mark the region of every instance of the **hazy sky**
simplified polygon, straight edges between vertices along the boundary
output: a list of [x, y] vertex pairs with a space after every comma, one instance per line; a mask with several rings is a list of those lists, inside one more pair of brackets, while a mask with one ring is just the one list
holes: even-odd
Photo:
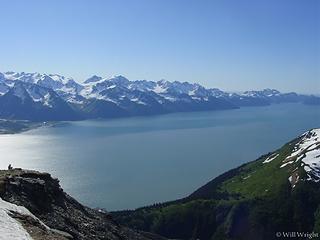
[[57, 73], [71, 77], [81, 81], [94, 74], [105, 76], [121, 74], [131, 79], [140, 79], [157, 80], [161, 79], [198, 82], [208, 87], [218, 87], [224, 90], [236, 90], [259, 89], [269, 87], [276, 88], [282, 91], [291, 91], [320, 93], [320, 1], [316, 0], [187, 0], [79, 0], [75, 1], [63, 0], [46, 1], [40, 0], [0, 0], [1, 19], [0, 24], [0, 71], [17, 71], [51, 73]]

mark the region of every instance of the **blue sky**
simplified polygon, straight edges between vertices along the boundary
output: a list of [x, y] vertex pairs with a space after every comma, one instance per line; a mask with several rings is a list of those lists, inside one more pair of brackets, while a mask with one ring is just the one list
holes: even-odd
[[140, 79], [157, 80], [161, 79], [198, 82], [208, 87], [218, 87], [224, 90], [237, 91], [270, 87], [285, 91], [296, 91], [306, 93], [320, 93], [320, 1], [314, 0], [187, 0], [113, 0], [79, 0], [75, 1], [57, 0], [53, 1], [33, 0], [23, 1], [22, 0], [0, 1], [1, 16], [0, 27], [0, 72], [9, 70], [31, 72], [56, 73], [72, 77], [80, 82], [94, 74], [105, 76], [121, 74], [131, 79]]

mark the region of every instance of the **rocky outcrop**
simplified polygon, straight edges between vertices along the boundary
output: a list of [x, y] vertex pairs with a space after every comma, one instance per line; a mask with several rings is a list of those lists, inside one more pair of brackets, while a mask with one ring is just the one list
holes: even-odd
[[[82, 205], [70, 196], [64, 192], [59, 183], [59, 180], [52, 178], [50, 174], [33, 171], [18, 169], [0, 170], [0, 196], [3, 200], [26, 208], [40, 220], [38, 221], [26, 216], [12, 213], [11, 216], [18, 220], [34, 239], [79, 239], [83, 240], [102, 239], [109, 239], [113, 240], [124, 239], [128, 239], [132, 240], [137, 239], [164, 239], [148, 233], [134, 231], [115, 222], [107, 212], [92, 209]], [[50, 228], [50, 233], [38, 222], [40, 221]]]

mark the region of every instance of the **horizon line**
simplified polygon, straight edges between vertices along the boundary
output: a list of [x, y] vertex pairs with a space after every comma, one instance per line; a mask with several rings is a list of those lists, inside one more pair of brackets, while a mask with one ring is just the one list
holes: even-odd
[[194, 81], [191, 82], [189, 81], [169, 80], [162, 78], [159, 80], [137, 79], [132, 80], [121, 74], [113, 74], [109, 77], [103, 77], [96, 74], [90, 75], [92, 76], [85, 78], [82, 82], [77, 79], [63, 74], [55, 73], [43, 73], [35, 71], [36, 72], [30, 71], [31, 72], [25, 71], [15, 71], [9, 70], [7, 71], [0, 71], [0, 73], [4, 74], [8, 73], [29, 74], [37, 74], [51, 76], [49, 75], [54, 75], [62, 77], [68, 79], [73, 80], [77, 83], [81, 85], [82, 85], [86, 84], [84, 82], [89, 79], [93, 77], [98, 77], [102, 79], [100, 80], [110, 80], [113, 78], [119, 77], [123, 77], [129, 81], [131, 82], [138, 81], [145, 81], [157, 83], [161, 81], [164, 81], [172, 83], [176, 82], [183, 83], [193, 84], [197, 84], [205, 88], [206, 89], [217, 89], [227, 93], [243, 93], [253, 91], [274, 90], [275, 90], [281, 93], [295, 93], [299, 94], [308, 95], [320, 96], [320, 94], [318, 91], [317, 93], [313, 92], [305, 93], [307, 92], [287, 91], [280, 91], [276, 88], [271, 87], [267, 87], [258, 89], [242, 90], [244, 91], [238, 90], [223, 90], [222, 88], [216, 87], [208, 87], [198, 82]]

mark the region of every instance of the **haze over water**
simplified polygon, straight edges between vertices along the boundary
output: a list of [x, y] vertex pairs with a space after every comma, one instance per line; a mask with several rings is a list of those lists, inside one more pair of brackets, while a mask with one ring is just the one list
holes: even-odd
[[55, 127], [48, 127], [37, 129], [21, 134], [0, 136], [0, 168], [6, 168], [10, 162], [13, 166], [50, 172], [54, 177], [58, 177], [64, 190], [81, 202], [92, 207], [100, 207], [109, 210], [129, 209], [164, 201], [172, 200], [186, 196], [208, 181], [227, 170], [257, 158], [261, 155], [274, 150], [310, 128], [320, 127], [320, 107], [297, 104], [281, 104], [264, 107], [248, 107], [235, 110], [173, 114], [149, 117], [140, 117], [109, 120], [95, 120], [63, 123]]

